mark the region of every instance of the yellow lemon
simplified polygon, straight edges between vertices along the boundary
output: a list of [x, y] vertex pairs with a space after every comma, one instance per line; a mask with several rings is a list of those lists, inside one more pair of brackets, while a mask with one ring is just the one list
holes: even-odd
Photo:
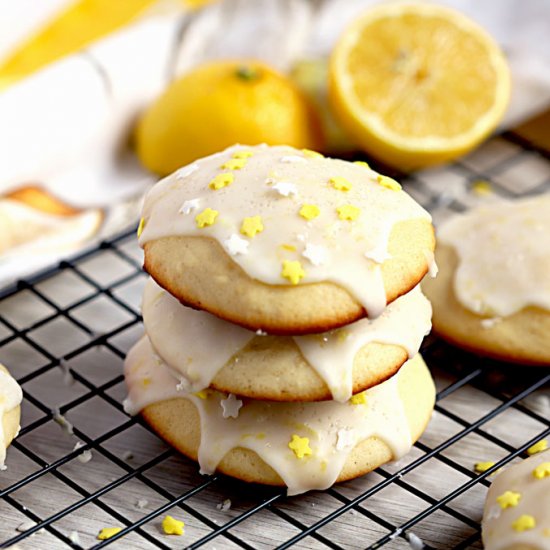
[[386, 163], [407, 170], [423, 167], [451, 160], [474, 148], [494, 129], [504, 114], [510, 96], [510, 75], [506, 60], [495, 41], [479, 26], [458, 12], [435, 4], [421, 3], [401, 4], [383, 3], [371, 9], [349, 26], [339, 40], [331, 56], [329, 88], [332, 106], [339, 119], [367, 152]]
[[173, 83], [144, 113], [138, 123], [136, 131], [136, 144], [138, 156], [145, 167], [161, 175], [168, 174], [183, 165], [237, 143], [253, 145], [261, 143], [290, 145], [299, 148], [320, 148], [319, 133], [317, 121], [305, 98], [289, 79], [261, 63], [250, 61], [217, 61], [200, 66]]

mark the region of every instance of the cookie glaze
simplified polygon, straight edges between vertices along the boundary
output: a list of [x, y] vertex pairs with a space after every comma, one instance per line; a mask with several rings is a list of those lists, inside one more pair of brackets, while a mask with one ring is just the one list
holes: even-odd
[[0, 469], [4, 469], [5, 465], [6, 449], [7, 443], [2, 420], [5, 414], [19, 406], [22, 400], [22, 390], [18, 383], [12, 378], [10, 374], [1, 368], [0, 369]]

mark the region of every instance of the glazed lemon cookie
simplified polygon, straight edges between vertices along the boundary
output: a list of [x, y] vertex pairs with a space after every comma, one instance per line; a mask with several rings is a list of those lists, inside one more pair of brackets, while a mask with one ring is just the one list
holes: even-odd
[[217, 390], [257, 399], [284, 401], [309, 401], [331, 399], [346, 401], [354, 394], [382, 382], [394, 374], [406, 360], [417, 353], [423, 338], [431, 328], [431, 306], [418, 287], [391, 303], [380, 316], [374, 320], [362, 319], [345, 327], [321, 334], [300, 336], [271, 336], [264, 333], [256, 333], [222, 320], [208, 313], [185, 307], [150, 279], [145, 286], [142, 308], [145, 329], [155, 351], [169, 366], [187, 390], [195, 392], [210, 387]]
[[202, 473], [218, 471], [249, 482], [287, 486], [289, 494], [297, 494], [314, 489], [325, 489], [334, 483], [362, 475], [388, 461], [403, 456], [423, 431], [433, 410], [435, 389], [430, 375], [419, 354], [406, 363], [397, 374], [385, 382], [353, 397], [349, 402], [284, 403], [243, 399], [211, 390], [190, 394], [181, 390], [177, 380], [154, 354], [147, 338], [143, 338], [131, 350], [126, 359], [125, 374], [129, 393], [124, 410], [133, 415], [141, 411], [144, 418], [157, 433], [182, 453], [199, 462]]
[[303, 334], [324, 332], [367, 316], [377, 317], [388, 303], [412, 289], [427, 272], [433, 260], [434, 236], [429, 214], [402, 190], [398, 183], [369, 169], [366, 165], [325, 158], [316, 153], [280, 146], [233, 147], [179, 170], [156, 185], [146, 196], [139, 239], [145, 253], [145, 268], [159, 284], [183, 303], [253, 330], [261, 329], [272, 334]]
[[550, 451], [544, 451], [507, 468], [495, 478], [488, 492], [484, 510], [482, 525], [482, 539], [486, 550], [550, 550]]
[[434, 330], [450, 342], [475, 352], [507, 361], [529, 364], [550, 365], [550, 239], [550, 194], [513, 202], [482, 207], [451, 219], [439, 229], [436, 256], [439, 273], [437, 279], [426, 279], [422, 284], [423, 290], [432, 303]]
[[22, 400], [22, 392], [21, 388], [13, 378], [4, 366], [0, 364], [0, 416], [1, 420], [0, 425], [0, 470], [5, 469], [6, 449], [17, 434], [20, 427], [20, 404]]

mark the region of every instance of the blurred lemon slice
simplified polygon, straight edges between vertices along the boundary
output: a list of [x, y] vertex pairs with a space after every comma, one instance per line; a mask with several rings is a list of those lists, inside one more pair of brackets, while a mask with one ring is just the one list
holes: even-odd
[[[149, 8], [169, 2], [156, 0], [79, 0], [71, 3], [38, 32], [27, 39], [0, 65], [0, 89], [65, 56], [77, 51], [98, 39], [124, 26], [143, 14]], [[173, 0], [169, 5], [196, 8], [208, 3], [213, 0]]]
[[305, 97], [289, 79], [262, 63], [253, 61], [217, 61], [200, 66], [173, 83], [166, 90], [144, 113], [137, 126], [136, 133], [136, 144], [138, 156], [145, 167], [158, 174], [165, 175], [188, 163], [237, 143], [251, 145], [266, 143], [271, 145], [286, 144], [299, 148], [318, 149], [320, 145], [319, 124], [314, 112]]
[[495, 41], [479, 26], [458, 12], [438, 5], [423, 3], [401, 4], [384, 3], [371, 9], [347, 28], [334, 49], [330, 63], [330, 87], [331, 103], [339, 119], [366, 151], [384, 162], [404, 170], [416, 169], [453, 159], [472, 149], [494, 129], [504, 114], [510, 96], [510, 74], [505, 58]]

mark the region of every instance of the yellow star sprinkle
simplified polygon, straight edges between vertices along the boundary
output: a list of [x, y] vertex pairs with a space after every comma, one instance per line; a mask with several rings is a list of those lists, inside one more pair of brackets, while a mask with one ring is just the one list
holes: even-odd
[[394, 191], [398, 191], [401, 190], [401, 186], [398, 182], [391, 178], [387, 176], [381, 175], [379, 174], [377, 178], [377, 182], [382, 186], [386, 188]]
[[544, 462], [540, 464], [533, 470], [533, 476], [537, 479], [542, 479], [550, 476], [550, 462]]
[[302, 149], [302, 154], [303, 152], [304, 157], [309, 158], [324, 158], [324, 157], [321, 153], [308, 149]]
[[227, 161], [220, 167], [221, 169], [234, 170], [238, 170], [243, 168], [246, 164], [247, 160], [242, 158], [238, 159], [234, 158]]
[[338, 190], [346, 192], [350, 190], [351, 190], [352, 186], [351, 182], [345, 178], [340, 176], [334, 176], [336, 177], [331, 177], [329, 181], [333, 186], [336, 190]]
[[282, 269], [281, 276], [289, 280], [292, 284], [296, 285], [306, 274], [302, 267], [301, 263], [298, 261], [294, 261], [284, 260]]
[[521, 532], [532, 529], [536, 526], [536, 522], [534, 517], [530, 515], [524, 515], [526, 514], [520, 516], [517, 520], [512, 523], [512, 528], [516, 531]]
[[233, 152], [232, 158], [235, 159], [247, 159], [253, 155], [254, 154], [250, 151], [238, 151], [234, 153]]
[[241, 234], [243, 234], [251, 238], [255, 236], [258, 233], [263, 232], [264, 228], [262, 221], [261, 216], [257, 215], [258, 216], [246, 217], [243, 221], [240, 230]]
[[162, 523], [162, 527], [165, 534], [170, 535], [184, 535], [184, 526], [185, 526], [184, 522], [176, 519], [168, 515], [163, 519]]
[[139, 239], [145, 227], [145, 218], [142, 217], [139, 222], [138, 228], [137, 231], [137, 238]]
[[299, 212], [300, 216], [301, 216], [307, 220], [311, 220], [319, 216], [320, 212], [320, 210], [318, 206], [310, 204], [303, 204]]
[[206, 400], [208, 396], [208, 394], [207, 390], [201, 390], [193, 394], [201, 399]]
[[305, 437], [301, 437], [293, 433], [291, 441], [288, 443], [288, 447], [293, 451], [297, 458], [301, 459], [312, 454], [312, 450], [309, 446], [309, 438]]
[[354, 161], [354, 164], [361, 166], [365, 168], [370, 169], [370, 167], [368, 163], [364, 161]]
[[361, 213], [361, 209], [355, 206], [351, 205], [343, 205], [336, 208], [338, 215], [339, 219], [344, 220], [353, 221], [357, 219]]
[[151, 383], [151, 378], [146, 377], [148, 378], [142, 378], [142, 385], [145, 387], [149, 386]]
[[542, 439], [528, 448], [526, 452], [530, 456], [536, 454], [545, 450], [548, 448], [548, 442], [546, 439]]
[[356, 394], [351, 397], [350, 402], [351, 404], [355, 405], [366, 404], [366, 399], [365, 392], [361, 392]]
[[506, 491], [501, 495], [496, 498], [497, 503], [499, 504], [502, 509], [504, 509], [517, 506], [521, 498], [521, 494], [516, 492], [510, 491]]
[[195, 217], [197, 228], [203, 228], [206, 226], [210, 226], [214, 224], [219, 213], [218, 211], [208, 208], [205, 209]]
[[214, 177], [209, 184], [210, 189], [218, 190], [227, 186], [234, 182], [234, 175], [231, 173], [221, 173]]
[[472, 183], [472, 191], [479, 196], [488, 195], [492, 193], [492, 188], [491, 184], [487, 181], [483, 180], [477, 180]]
[[122, 531], [122, 527], [108, 527], [106, 528], [102, 528], [97, 537], [98, 540], [106, 540], [112, 537], [121, 531]]
[[474, 465], [474, 470], [479, 473], [483, 473], [485, 472], [495, 465], [495, 462], [488, 461], [486, 462], [479, 462]]

